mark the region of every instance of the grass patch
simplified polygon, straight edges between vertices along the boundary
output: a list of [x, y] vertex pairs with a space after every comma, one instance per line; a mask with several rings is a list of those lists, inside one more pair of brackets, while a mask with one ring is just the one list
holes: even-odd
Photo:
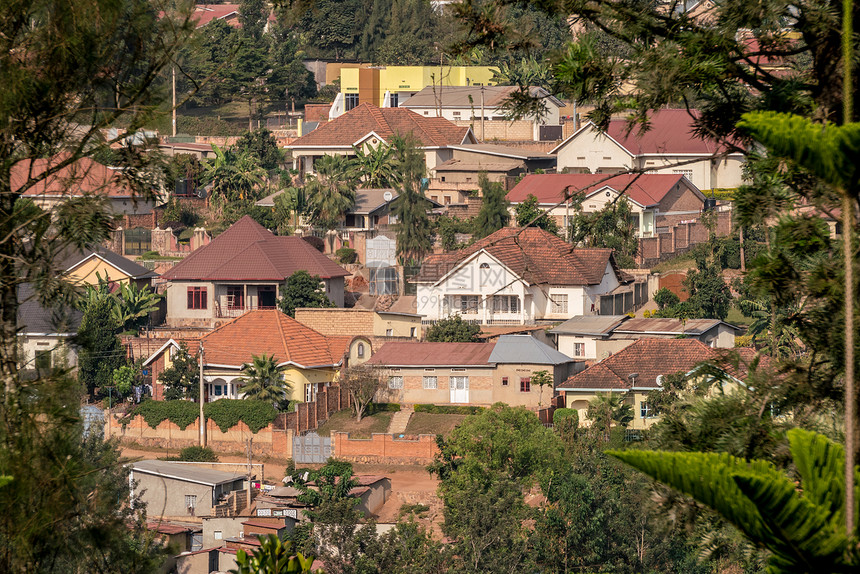
[[688, 253], [684, 253], [660, 263], [653, 267], [650, 271], [657, 273], [663, 273], [673, 271], [681, 271], [696, 268], [696, 262], [694, 257]]
[[374, 433], [384, 433], [387, 431], [393, 412], [379, 412], [372, 415], [363, 417], [361, 422], [357, 422], [353, 410], [342, 410], [334, 414], [318, 428], [316, 432], [321, 436], [329, 436], [331, 432], [345, 432], [350, 433], [353, 438], [369, 438]]
[[467, 415], [459, 414], [438, 414], [423, 412], [415, 412], [410, 418], [404, 434], [411, 435], [429, 434], [434, 435], [440, 434], [446, 437], [465, 419]]
[[733, 325], [740, 326], [748, 326], [752, 322], [752, 318], [745, 316], [736, 306], [732, 306], [729, 311], [725, 321]]

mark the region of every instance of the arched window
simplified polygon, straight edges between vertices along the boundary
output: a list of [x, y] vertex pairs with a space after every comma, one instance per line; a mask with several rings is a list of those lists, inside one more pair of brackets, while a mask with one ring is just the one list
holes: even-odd
[[365, 348], [364, 343], [359, 342], [357, 348], [357, 354], [358, 358], [364, 358], [365, 352]]
[[490, 266], [489, 265], [489, 264], [485, 262], [480, 264], [479, 268], [483, 270], [488, 270]]

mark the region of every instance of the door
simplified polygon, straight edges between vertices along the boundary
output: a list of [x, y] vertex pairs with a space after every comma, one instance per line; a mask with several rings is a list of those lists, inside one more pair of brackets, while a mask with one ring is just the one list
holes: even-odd
[[258, 307], [264, 309], [274, 309], [276, 306], [276, 292], [274, 287], [270, 286], [262, 286], [258, 288]]
[[449, 378], [450, 384], [450, 403], [469, 403], [469, 378], [466, 376], [452, 376]]

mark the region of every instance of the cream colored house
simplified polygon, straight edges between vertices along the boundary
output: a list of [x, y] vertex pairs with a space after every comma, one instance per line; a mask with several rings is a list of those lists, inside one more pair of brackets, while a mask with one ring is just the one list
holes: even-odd
[[100, 278], [110, 283], [121, 284], [134, 283], [140, 288], [151, 285], [154, 278], [158, 277], [157, 273], [142, 266], [137, 263], [100, 246], [81, 251], [73, 250], [68, 253], [61, 264], [68, 281], [81, 285], [98, 285]]
[[414, 281], [417, 285], [418, 311], [428, 324], [453, 315], [460, 315], [462, 319], [485, 325], [506, 325], [533, 324], [537, 321], [563, 321], [575, 315], [596, 314], [600, 304], [600, 297], [629, 287], [633, 279], [618, 269], [610, 249], [574, 249], [560, 238], [539, 228], [530, 227], [525, 229], [504, 228], [462, 250], [427, 257]]
[[648, 173], [685, 175], [700, 191], [721, 188], [736, 188], [744, 182], [743, 176], [744, 154], [729, 149], [719, 143], [698, 138], [693, 132], [694, 111], [692, 116], [685, 110], [670, 109], [655, 111], [650, 118], [650, 130], [640, 134], [637, 127], [628, 132], [628, 123], [622, 119], [610, 121], [607, 132], [600, 131], [594, 123], [589, 122], [549, 152], [558, 155], [557, 169], [577, 173], [609, 174], [625, 172], [632, 169], [649, 169]]

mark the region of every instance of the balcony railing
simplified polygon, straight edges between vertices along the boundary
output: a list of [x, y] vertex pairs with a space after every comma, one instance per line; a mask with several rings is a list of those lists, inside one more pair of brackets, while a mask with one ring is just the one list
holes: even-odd
[[233, 318], [238, 317], [250, 311], [257, 310], [273, 310], [278, 308], [275, 306], [268, 306], [250, 305], [226, 307], [216, 303], [215, 312], [215, 318]]

